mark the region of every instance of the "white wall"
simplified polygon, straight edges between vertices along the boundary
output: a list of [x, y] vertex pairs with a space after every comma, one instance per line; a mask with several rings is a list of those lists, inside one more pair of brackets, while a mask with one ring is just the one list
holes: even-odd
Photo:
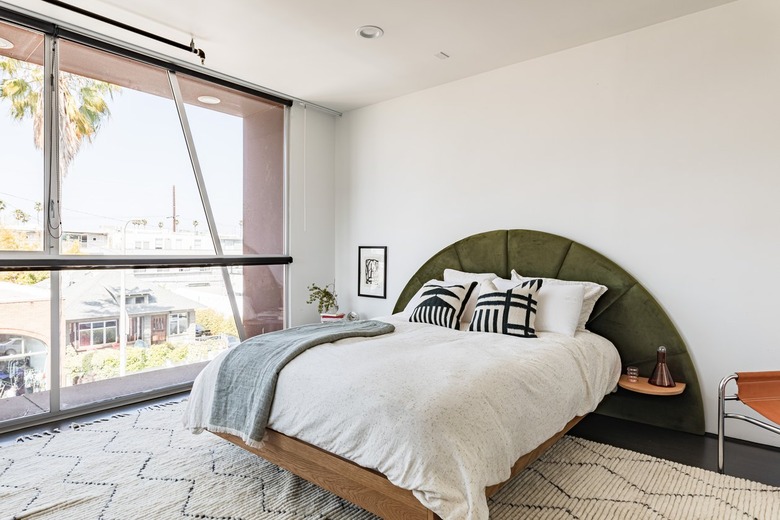
[[291, 326], [320, 321], [316, 304], [307, 304], [309, 284], [315, 283], [319, 286], [335, 282], [335, 208], [334, 183], [335, 117], [314, 109], [303, 107], [299, 104], [294, 104], [290, 111], [289, 180], [289, 245], [293, 262], [289, 267], [288, 289], [289, 299], [288, 309]]
[[[715, 432], [716, 388], [720, 378], [736, 370], [780, 369], [779, 319], [780, 267], [780, 3], [775, 0], [742, 0], [717, 8], [350, 112], [337, 122], [336, 161], [336, 276], [342, 307], [369, 316], [389, 313], [405, 282], [424, 261], [446, 245], [471, 234], [495, 229], [520, 228], [543, 230], [577, 240], [611, 258], [636, 277], [663, 305], [687, 342], [697, 368], [704, 393], [708, 432]], [[388, 300], [375, 300], [355, 296], [358, 245], [388, 245]], [[747, 434], [744, 428], [728, 432], [766, 442], [772, 438]]]

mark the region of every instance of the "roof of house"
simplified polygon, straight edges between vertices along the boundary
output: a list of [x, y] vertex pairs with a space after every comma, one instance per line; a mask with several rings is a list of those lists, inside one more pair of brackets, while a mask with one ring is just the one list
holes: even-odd
[[[104, 318], [117, 318], [120, 312], [121, 272], [112, 270], [96, 270], [94, 271], [72, 271], [63, 277], [63, 315], [66, 321], [94, 320]], [[133, 273], [125, 272], [125, 296], [149, 294], [148, 303], [130, 304], [126, 305], [126, 311], [129, 316], [147, 315], [191, 310], [204, 307], [203, 305], [188, 298], [179, 295], [159, 285], [138, 279]]]
[[38, 301], [42, 301], [49, 300], [50, 296], [50, 291], [37, 285], [25, 285], [2, 281], [0, 281], [0, 303], [12, 303]]

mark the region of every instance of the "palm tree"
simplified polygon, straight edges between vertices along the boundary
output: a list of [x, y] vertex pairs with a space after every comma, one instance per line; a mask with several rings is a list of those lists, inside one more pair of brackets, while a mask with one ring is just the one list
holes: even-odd
[[[106, 96], [113, 98], [113, 93], [119, 91], [119, 87], [108, 83], [60, 71], [58, 82], [59, 89], [60, 131], [61, 142], [60, 149], [60, 165], [63, 176], [67, 174], [70, 164], [85, 141], [92, 142], [102, 123], [110, 114]], [[10, 100], [10, 116], [18, 121], [28, 117], [32, 118], [34, 131], [34, 143], [37, 149], [42, 148], [44, 140], [43, 115], [43, 67], [27, 62], [7, 57], [0, 57], [0, 99]]]
[[30, 220], [30, 216], [22, 210], [21, 209], [17, 209], [15, 210], [14, 211], [14, 218], [21, 223], [26, 223]]
[[34, 209], [36, 212], [36, 219], [39, 224], [40, 222], [40, 214], [43, 209], [43, 206], [41, 202], [35, 202], [34, 205]]
[[6, 208], [6, 203], [2, 200], [0, 200], [0, 224], [2, 224], [2, 213]]

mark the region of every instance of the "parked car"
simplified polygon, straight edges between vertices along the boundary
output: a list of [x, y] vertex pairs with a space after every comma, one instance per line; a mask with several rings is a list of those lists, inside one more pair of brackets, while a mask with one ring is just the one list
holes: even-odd
[[195, 328], [195, 335], [196, 337], [209, 336], [212, 334], [210, 329], [206, 329], [201, 325], [196, 323]]
[[23, 348], [23, 340], [20, 338], [13, 338], [5, 342], [0, 343], [0, 355], [14, 355], [22, 352]]

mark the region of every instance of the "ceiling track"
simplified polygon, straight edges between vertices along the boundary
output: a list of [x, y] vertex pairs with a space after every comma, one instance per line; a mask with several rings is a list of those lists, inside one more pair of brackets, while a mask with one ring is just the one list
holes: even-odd
[[41, 0], [44, 2], [76, 13], [122, 29], [152, 39], [170, 46], [196, 54], [201, 60], [201, 65], [205, 64], [206, 55], [204, 50], [195, 47], [193, 38], [189, 45], [182, 44], [172, 40], [144, 30], [104, 16], [58, 0]]

